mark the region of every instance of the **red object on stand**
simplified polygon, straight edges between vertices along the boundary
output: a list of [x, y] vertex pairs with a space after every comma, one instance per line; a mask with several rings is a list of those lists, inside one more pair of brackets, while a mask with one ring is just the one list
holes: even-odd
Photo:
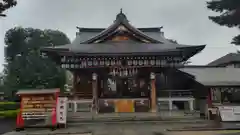
[[[60, 91], [60, 89], [45, 89], [41, 90], [21, 90], [17, 92], [17, 95], [19, 95], [21, 99], [20, 110], [20, 111], [17, 116], [16, 123], [16, 130], [18, 131], [27, 127], [28, 127], [28, 125], [25, 125], [25, 121], [24, 120], [25, 118], [32, 119], [30, 118], [37, 119], [42, 119], [47, 118], [47, 110], [52, 110], [51, 113], [51, 126], [54, 130], [57, 126], [57, 114], [56, 109], [57, 111], [58, 98]], [[39, 117], [38, 115], [34, 115], [34, 113], [41, 113], [44, 115], [46, 115], [45, 117]], [[30, 117], [25, 117], [26, 113], [30, 113], [31, 114]], [[48, 105], [53, 106], [51, 107], [45, 108], [45, 103], [47, 107]], [[34, 125], [30, 125], [29, 127], [30, 127]], [[36, 127], [35, 124], [34, 127]], [[30, 105], [31, 107], [28, 106]], [[41, 106], [40, 108], [38, 107]], [[42, 126], [43, 127], [46, 125]]]

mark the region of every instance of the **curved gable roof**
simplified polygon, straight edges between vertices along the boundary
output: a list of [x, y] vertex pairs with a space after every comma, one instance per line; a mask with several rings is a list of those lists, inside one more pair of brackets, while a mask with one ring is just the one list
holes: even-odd
[[[162, 43], [162, 42], [155, 39], [145, 34], [144, 33], [133, 26], [131, 25], [127, 19], [126, 15], [124, 13], [120, 12], [117, 16], [116, 19], [113, 24], [109, 26], [109, 27], [101, 32], [95, 36], [83, 42], [80, 43], [87, 44], [94, 43], [101, 39], [102, 38], [104, 38], [108, 36], [112, 36], [110, 35], [119, 29], [118, 28], [122, 27], [122, 26], [124, 27], [130, 32], [137, 37], [139, 37], [146, 41], [146, 42], [155, 43]], [[120, 29], [119, 31], [121, 31]]]

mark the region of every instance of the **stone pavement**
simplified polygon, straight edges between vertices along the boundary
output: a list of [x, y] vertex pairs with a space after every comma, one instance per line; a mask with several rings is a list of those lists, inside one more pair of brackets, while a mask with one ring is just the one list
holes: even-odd
[[[50, 134], [73, 135], [220, 135], [224, 134], [240, 132], [240, 131], [209, 131], [179, 132], [171, 132], [164, 130], [171, 127], [172, 128], [178, 128], [182, 127], [189, 126], [189, 124], [177, 124], [171, 123], [173, 124], [169, 124], [143, 123], [139, 123], [135, 124], [129, 123], [117, 123], [113, 124], [97, 123], [93, 123], [91, 124], [87, 124], [74, 127], [69, 127], [65, 129], [61, 129], [53, 131], [49, 129], [37, 129], [39, 130], [33, 129], [27, 129], [26, 131], [18, 132], [12, 132], [4, 134], [5, 135], [45, 135]], [[194, 126], [201, 126], [201, 124], [197, 124]]]

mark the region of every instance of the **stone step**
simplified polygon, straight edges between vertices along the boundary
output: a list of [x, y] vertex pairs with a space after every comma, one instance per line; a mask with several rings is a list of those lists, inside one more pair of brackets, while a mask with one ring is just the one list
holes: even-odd
[[71, 125], [92, 124], [122, 124], [120, 123], [128, 124], [126, 123], [131, 124], [131, 123], [134, 124], [134, 123], [141, 124], [148, 123], [169, 124], [174, 124], [178, 123], [187, 124], [193, 123], [191, 124], [206, 124], [210, 122], [210, 121], [205, 120], [187, 119], [168, 120], [156, 119], [149, 120], [135, 119], [104, 119], [99, 120], [94, 119], [90, 120], [82, 120], [78, 119], [70, 120], [68, 119], [67, 123], [69, 124], [67, 125]]
[[156, 114], [147, 113], [131, 114], [119, 114], [115, 113], [107, 114], [98, 114], [91, 112], [93, 113], [84, 113], [79, 112], [75, 113], [74, 114], [74, 115], [68, 117], [68, 121], [71, 123], [88, 122], [115, 122], [134, 121], [153, 121], [151, 122], [160, 121], [170, 121], [174, 122], [179, 121], [196, 122], [205, 122], [206, 120], [190, 116], [178, 117], [161, 117], [160, 115]]

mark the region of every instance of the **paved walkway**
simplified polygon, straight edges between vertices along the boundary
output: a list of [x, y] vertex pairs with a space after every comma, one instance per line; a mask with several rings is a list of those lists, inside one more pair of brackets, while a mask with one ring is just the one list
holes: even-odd
[[0, 118], [0, 134], [2, 134], [6, 132], [13, 131], [11, 130], [15, 129], [16, 121], [15, 119], [6, 119]]
[[[240, 134], [240, 131], [204, 131], [184, 132], [171, 132], [164, 130], [171, 127], [172, 128], [178, 128], [188, 126], [190, 125], [188, 124], [159, 124], [144, 123], [138, 124], [130, 124], [124, 123], [106, 124], [102, 123], [102, 124], [97, 123], [89, 124], [73, 127], [69, 127], [65, 129], [61, 129], [53, 131], [49, 129], [37, 129], [39, 130], [33, 129], [29, 129], [25, 131], [19, 132], [11, 132], [3, 135], [45, 135], [54, 134], [69, 135], [73, 134], [74, 135], [218, 135], [234, 133], [239, 132]], [[195, 126], [201, 126], [197, 124], [196, 124]]]

